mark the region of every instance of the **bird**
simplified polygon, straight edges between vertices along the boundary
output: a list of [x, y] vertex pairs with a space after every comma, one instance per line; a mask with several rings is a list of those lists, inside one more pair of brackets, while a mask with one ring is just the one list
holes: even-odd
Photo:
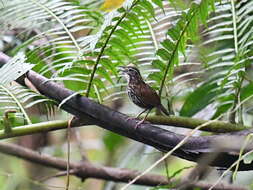
[[136, 128], [143, 123], [146, 119], [148, 115], [153, 108], [156, 108], [160, 110], [165, 114], [169, 116], [170, 115], [168, 111], [166, 109], [161, 103], [161, 99], [160, 98], [154, 89], [150, 87], [147, 83], [145, 83], [137, 67], [133, 66], [120, 66], [119, 69], [120, 71], [127, 80], [127, 84], [126, 91], [128, 95], [130, 100], [136, 105], [144, 109], [143, 111], [138, 114], [136, 118], [139, 118], [140, 115], [147, 111], [148, 111], [144, 118], [139, 122], [137, 124], [135, 127]]

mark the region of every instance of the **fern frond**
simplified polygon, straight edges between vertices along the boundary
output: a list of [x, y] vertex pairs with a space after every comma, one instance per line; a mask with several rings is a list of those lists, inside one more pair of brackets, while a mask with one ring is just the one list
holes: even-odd
[[[206, 92], [203, 96], [207, 96], [208, 93], [216, 92], [216, 94], [208, 99], [209, 103], [217, 102], [216, 112], [213, 117], [215, 118], [227, 112], [231, 108], [234, 115], [233, 121], [235, 118], [235, 110], [243, 99], [244, 87], [247, 83], [244, 79], [247, 74], [247, 68], [252, 60], [251, 53], [252, 55], [252, 27], [253, 21], [250, 15], [252, 14], [252, 1], [241, 1], [239, 2], [222, 0], [224, 1], [215, 3], [215, 13], [211, 15], [211, 16], [207, 23], [208, 27], [202, 33], [203, 37], [207, 38], [203, 44], [203, 49], [212, 47], [212, 48], [207, 57], [203, 58], [206, 60], [205, 68], [206, 75], [204, 84], [215, 84], [215, 87]], [[199, 100], [189, 98], [190, 102], [199, 101]]]
[[[60, 0], [45, 0], [41, 1], [35, 0], [26, 0], [24, 1], [17, 0], [8, 2], [7, 6], [1, 10], [0, 17], [0, 23], [2, 23], [2, 27], [10, 29], [14, 28], [25, 28], [25, 30], [36, 31], [37, 35], [28, 37], [31, 38], [23, 44], [20, 48], [30, 48], [30, 52], [27, 54], [29, 61], [35, 63], [43, 65], [43, 71], [46, 72], [52, 71], [56, 68], [59, 73], [72, 66], [75, 61], [82, 59], [82, 47], [78, 39], [79, 32], [91, 31], [99, 25], [99, 20], [101, 16], [98, 12], [89, 10], [83, 6], [79, 6], [68, 1]], [[55, 66], [55, 65], [64, 63], [64, 66]], [[52, 64], [48, 64], [48, 62], [53, 62]], [[41, 67], [40, 65], [35, 68]], [[53, 65], [56, 67], [51, 67]]]
[[26, 58], [24, 54], [20, 52], [7, 63], [2, 67], [0, 69], [0, 84], [3, 84], [1, 85], [7, 84], [15, 80], [26, 73], [28, 71], [32, 69], [34, 65], [26, 62]]
[[31, 69], [34, 65], [27, 62], [26, 58], [24, 54], [20, 52], [1, 68], [0, 69], [0, 120], [2, 120], [6, 111], [13, 110], [15, 111], [15, 117], [23, 120], [23, 123], [32, 124], [31, 120], [26, 110], [26, 109], [38, 104], [44, 102], [48, 104], [53, 105], [53, 101], [50, 100], [44, 97], [39, 94], [19, 85], [12, 81], [17, 79], [23, 75]]

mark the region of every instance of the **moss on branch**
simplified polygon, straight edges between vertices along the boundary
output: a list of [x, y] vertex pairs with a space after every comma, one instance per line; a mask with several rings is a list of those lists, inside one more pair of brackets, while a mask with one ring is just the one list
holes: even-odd
[[[173, 116], [159, 116], [153, 115], [155, 116], [149, 116], [147, 119], [147, 121], [151, 122], [153, 124], [168, 125], [176, 127], [179, 127], [193, 129], [200, 125], [204, 124], [204, 123], [208, 122], [207, 120], [203, 120], [199, 119], [185, 117]], [[234, 132], [243, 130], [248, 129], [251, 127], [242, 125], [219, 121], [215, 121], [201, 128], [201, 130], [211, 132], [219, 133]]]
[[21, 126], [13, 128], [12, 129], [11, 131], [7, 133], [3, 130], [0, 130], [0, 139], [4, 139], [8, 138], [21, 136], [28, 135], [36, 133], [46, 132], [54, 130], [62, 129], [67, 128], [68, 124], [68, 121], [61, 120], [57, 120], [55, 121], [43, 122], [35, 124]]
[[[57, 120], [55, 121], [43, 122], [35, 124], [21, 126], [19, 127], [12, 128], [11, 132], [7, 133], [6, 134], [4, 130], [0, 130], [0, 139], [4, 139], [8, 138], [21, 136], [50, 131], [56, 130], [63, 129], [67, 128], [68, 124], [68, 120]], [[191, 118], [174, 116], [166, 117], [168, 116], [166, 116], [150, 116], [146, 119], [154, 124], [167, 125], [175, 127], [179, 127], [193, 129], [200, 125], [204, 124], [205, 123], [209, 121], [205, 120]], [[212, 132], [220, 133], [233, 132], [251, 128], [248, 126], [246, 126], [219, 121], [215, 121], [202, 128], [202, 130]], [[81, 125], [79, 125], [75, 125], [71, 127], [77, 127]]]

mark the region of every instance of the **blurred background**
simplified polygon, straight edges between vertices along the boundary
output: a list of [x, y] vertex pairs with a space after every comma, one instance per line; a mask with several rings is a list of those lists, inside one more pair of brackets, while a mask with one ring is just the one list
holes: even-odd
[[[175, 1], [161, 1], [99, 0], [24, 0], [0, 0], [0, 51], [5, 53], [21, 62], [27, 62], [35, 65], [33, 70], [74, 91], [106, 105], [113, 109], [134, 117], [142, 110], [129, 101], [125, 91], [126, 82], [118, 73], [117, 67], [121, 65], [135, 64], [140, 70], [145, 81], [162, 94], [162, 103], [168, 109], [173, 110], [175, 115], [197, 118], [208, 120], [218, 118], [225, 121], [234, 121], [248, 126], [252, 126], [252, 103], [251, 99], [253, 95], [252, 72], [252, 47], [253, 37], [252, 26], [253, 4], [250, 0], [238, 1], [206, 1], [202, 4], [196, 0], [196, 7], [192, 5], [192, 1], [185, 0]], [[76, 128], [71, 130], [71, 161], [88, 160], [95, 164], [120, 168], [128, 168], [143, 171], [164, 155], [156, 149], [128, 139], [93, 125]], [[66, 176], [54, 177], [60, 171], [33, 164], [11, 156], [0, 154], [0, 189], [7, 190], [19, 190], [28, 189], [37, 190], [48, 189], [52, 190], [65, 189]], [[0, 99], [1, 129], [3, 129], [3, 115], [6, 110], [14, 109], [18, 112], [10, 115], [10, 122], [14, 127], [24, 125], [29, 123], [20, 109], [6, 91], [12, 92], [22, 104], [32, 123], [36, 123], [60, 119], [65, 120], [70, 119], [72, 115], [58, 109], [54, 102], [13, 82], [5, 86], [0, 86]], [[44, 154], [67, 159], [67, 137], [66, 130], [59, 130], [48, 133], [43, 133], [4, 140], [4, 141], [18, 144]], [[170, 155], [167, 160], [154, 169], [153, 173], [161, 174], [170, 178], [180, 178], [187, 175], [196, 164]], [[87, 179], [83, 182], [79, 178], [71, 176], [70, 181], [70, 189], [116, 190], [123, 186], [118, 183], [93, 179]], [[234, 184], [247, 185], [253, 188], [252, 177], [252, 172], [239, 172]], [[210, 183], [218, 179], [223, 170], [210, 169], [203, 178]], [[167, 130], [186, 135], [190, 130], [181, 128], [166, 127]], [[150, 189], [162, 189], [162, 187], [151, 188], [133, 185], [129, 189], [133, 190]], [[189, 22], [190, 11], [197, 12], [196, 21]], [[92, 83], [90, 78], [95, 63], [99, 63]], [[231, 172], [223, 180], [227, 182], [231, 182]], [[191, 25], [185, 34], [180, 33], [187, 25]], [[236, 46], [234, 30], [237, 26], [238, 33]], [[194, 135], [209, 135], [210, 133], [200, 131]], [[119, 26], [114, 33], [110, 33], [115, 25]], [[168, 67], [168, 75], [164, 74], [168, 64], [173, 66]], [[216, 12], [212, 12], [212, 2]], [[119, 22], [129, 11], [128, 16]], [[164, 78], [164, 86], [160, 86]], [[157, 114], [154, 109], [151, 114]], [[234, 14], [238, 17], [237, 23]], [[177, 44], [177, 39], [182, 39]], [[137, 6], [133, 7], [136, 2]]]

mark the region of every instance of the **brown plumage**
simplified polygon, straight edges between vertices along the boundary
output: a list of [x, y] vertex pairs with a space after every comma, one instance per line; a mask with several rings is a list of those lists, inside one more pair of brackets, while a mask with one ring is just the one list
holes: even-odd
[[162, 104], [160, 98], [154, 89], [152, 89], [149, 85], [144, 82], [141, 75], [139, 70], [135, 67], [131, 66], [126, 66], [128, 67], [120, 67], [121, 72], [124, 74], [127, 79], [128, 83], [127, 88], [127, 92], [129, 97], [133, 103], [142, 108], [145, 110], [141, 112], [137, 117], [138, 118], [143, 112], [148, 111], [146, 115], [142, 121], [138, 123], [136, 127], [146, 120], [146, 118], [151, 109], [156, 108], [160, 110], [167, 115], [169, 115], [169, 114]]

